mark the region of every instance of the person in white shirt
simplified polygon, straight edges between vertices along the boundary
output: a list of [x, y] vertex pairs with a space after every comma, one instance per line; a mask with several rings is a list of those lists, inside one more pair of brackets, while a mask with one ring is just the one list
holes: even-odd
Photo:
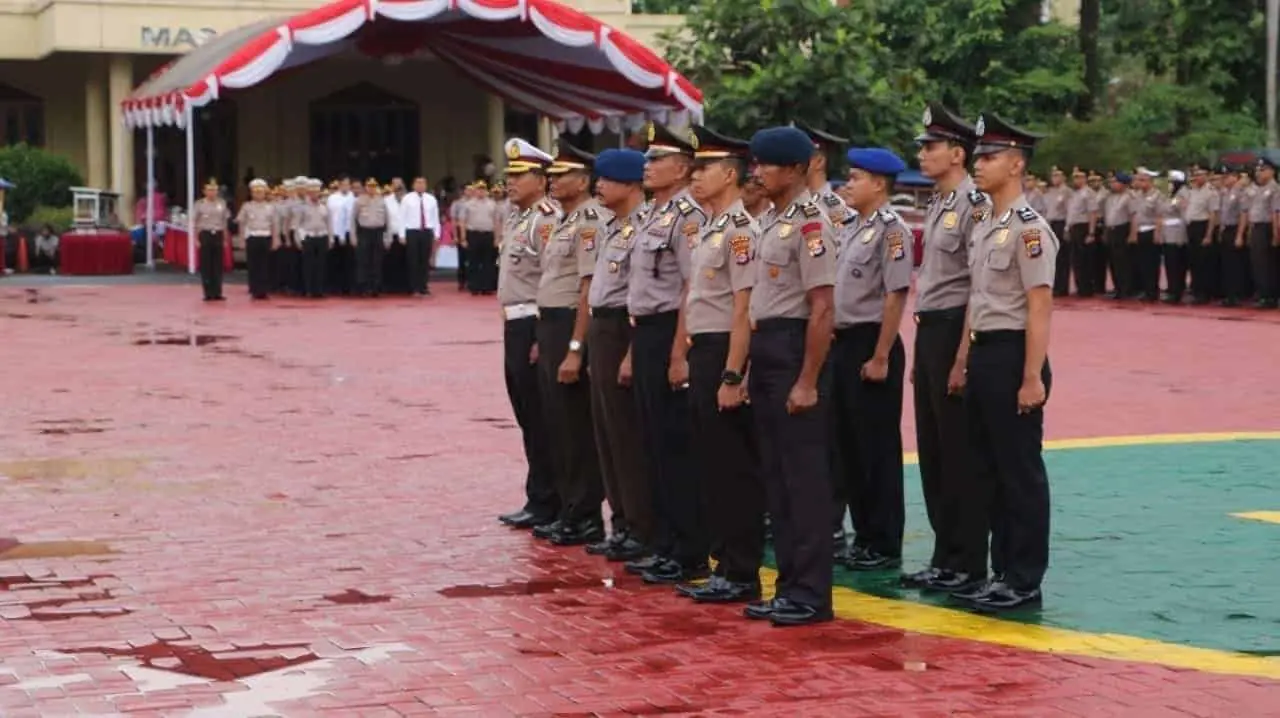
[[383, 187], [383, 197], [387, 210], [387, 235], [385, 241], [387, 248], [397, 241], [402, 241], [404, 232], [401, 214], [400, 199], [398, 192], [403, 193], [403, 187], [394, 184]]
[[425, 296], [430, 294], [428, 280], [433, 244], [441, 229], [438, 203], [435, 197], [427, 191], [427, 183], [425, 177], [416, 177], [413, 182], [413, 191], [401, 199], [401, 219], [405, 234], [406, 258], [410, 292]]
[[354, 288], [356, 267], [354, 245], [356, 239], [351, 233], [355, 197], [352, 192], [350, 178], [344, 175], [339, 179], [337, 191], [331, 192], [326, 201], [334, 243], [332, 251], [328, 253], [327, 281], [329, 292], [348, 296]]
[[59, 238], [50, 224], [45, 224], [34, 239], [34, 252], [31, 262], [31, 268], [33, 272], [38, 271], [55, 275], [59, 262]]

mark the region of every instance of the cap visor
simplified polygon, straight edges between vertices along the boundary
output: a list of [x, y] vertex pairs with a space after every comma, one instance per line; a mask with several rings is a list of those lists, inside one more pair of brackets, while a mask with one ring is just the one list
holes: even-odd
[[945, 141], [952, 139], [936, 133], [925, 131], [915, 137], [914, 140], [917, 143], [921, 143]]

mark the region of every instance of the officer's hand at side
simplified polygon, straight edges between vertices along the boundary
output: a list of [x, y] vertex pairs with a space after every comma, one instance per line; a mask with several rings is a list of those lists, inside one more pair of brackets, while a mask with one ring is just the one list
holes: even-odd
[[629, 352], [620, 363], [617, 381], [620, 386], [627, 387], [631, 386], [632, 378], [632, 366]]
[[731, 411], [740, 407], [746, 401], [746, 391], [745, 384], [731, 385], [721, 383], [717, 393], [717, 403], [720, 411]]
[[1024, 379], [1017, 396], [1019, 414], [1026, 414], [1042, 407], [1046, 400], [1046, 390], [1041, 379], [1037, 376]]
[[797, 414], [802, 413], [815, 407], [818, 401], [818, 393], [816, 387], [804, 386], [797, 383], [793, 387], [788, 396], [786, 408], [789, 414]]
[[669, 365], [668, 376], [669, 384], [673, 390], [683, 390], [688, 388], [689, 384], [689, 367], [687, 359], [683, 357], [672, 356]]
[[1238, 234], [1235, 239], [1234, 244], [1235, 248], [1240, 249], [1244, 248], [1244, 240], [1243, 235]]
[[949, 373], [947, 387], [947, 392], [949, 396], [959, 396], [963, 394], [966, 383], [967, 375], [966, 367], [956, 364], [951, 369]]
[[874, 357], [863, 364], [861, 368], [861, 378], [865, 381], [878, 383], [886, 381], [888, 372], [888, 359]]
[[539, 350], [536, 341], [531, 347], [529, 359], [529, 364], [532, 365], [537, 363], [539, 355]]
[[558, 382], [564, 384], [574, 384], [579, 381], [581, 368], [581, 357], [579, 353], [575, 352], [568, 352], [558, 369]]

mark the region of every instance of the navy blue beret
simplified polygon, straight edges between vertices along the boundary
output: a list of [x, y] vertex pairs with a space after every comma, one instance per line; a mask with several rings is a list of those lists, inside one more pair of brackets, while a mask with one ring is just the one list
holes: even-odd
[[893, 176], [905, 171], [907, 167], [904, 161], [892, 151], [884, 148], [855, 148], [848, 151], [847, 158], [851, 167], [878, 175]]
[[642, 182], [646, 160], [644, 153], [629, 149], [607, 149], [597, 155], [594, 164], [594, 172], [598, 178], [625, 183], [637, 183]]
[[766, 128], [756, 132], [750, 142], [750, 151], [758, 164], [785, 166], [807, 164], [815, 151], [813, 142], [806, 133], [795, 127], [782, 126]]
[[1133, 177], [1129, 174], [1121, 172], [1118, 172], [1114, 174], [1113, 180], [1125, 185], [1131, 184]]

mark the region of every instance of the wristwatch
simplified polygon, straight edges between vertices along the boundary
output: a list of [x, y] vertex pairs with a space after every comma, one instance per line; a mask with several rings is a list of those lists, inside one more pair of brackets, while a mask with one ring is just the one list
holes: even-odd
[[568, 345], [569, 351], [576, 353], [581, 351], [582, 347], [582, 342], [577, 340], [571, 340]]
[[721, 379], [723, 384], [731, 386], [741, 385], [744, 380], [744, 376], [741, 373], [727, 369], [722, 372]]

